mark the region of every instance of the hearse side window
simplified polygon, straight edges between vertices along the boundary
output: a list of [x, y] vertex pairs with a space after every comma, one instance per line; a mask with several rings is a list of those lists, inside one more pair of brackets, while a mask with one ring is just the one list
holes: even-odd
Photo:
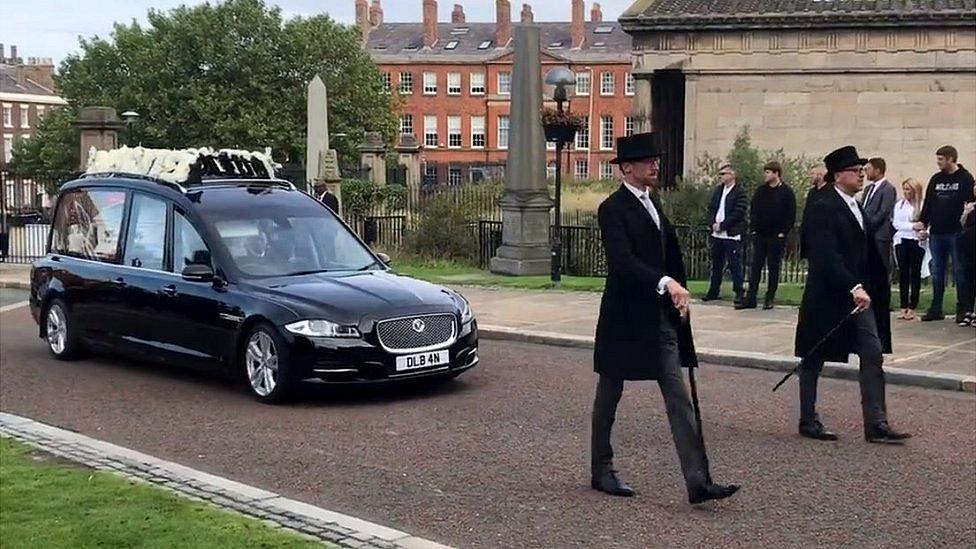
[[174, 272], [181, 273], [189, 265], [201, 264], [211, 266], [211, 254], [198, 232], [184, 216], [181, 212], [176, 211], [174, 217], [174, 251], [173, 256]]
[[164, 256], [166, 233], [167, 201], [140, 194], [134, 194], [127, 234], [124, 256], [124, 265], [134, 267], [156, 270], [165, 270]]
[[119, 240], [126, 203], [126, 192], [119, 190], [76, 190], [65, 194], [59, 202], [52, 229], [51, 252], [102, 262], [118, 263]]

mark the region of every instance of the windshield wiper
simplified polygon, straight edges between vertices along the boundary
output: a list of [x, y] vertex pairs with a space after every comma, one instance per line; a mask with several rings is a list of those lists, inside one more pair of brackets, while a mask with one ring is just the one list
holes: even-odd
[[374, 260], [372, 262], [356, 270], [359, 271], [364, 271], [368, 270], [375, 265], [379, 264], [379, 262], [380, 261]]
[[291, 273], [281, 276], [298, 276], [312, 274], [329, 272], [329, 269], [317, 269], [313, 270], [300, 271]]

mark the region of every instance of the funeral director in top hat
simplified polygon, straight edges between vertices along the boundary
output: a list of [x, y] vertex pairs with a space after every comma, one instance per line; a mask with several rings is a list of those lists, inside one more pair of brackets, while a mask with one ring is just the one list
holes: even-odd
[[[816, 411], [817, 381], [825, 360], [846, 362], [850, 353], [856, 353], [860, 358], [859, 377], [865, 437], [869, 443], [900, 444], [911, 435], [894, 431], [888, 424], [885, 400], [885, 379], [882, 367], [884, 352], [891, 353], [890, 324], [878, 322], [877, 315], [889, 316], [887, 304], [879, 305], [872, 295], [882, 295], [888, 285], [887, 272], [866, 224], [866, 217], [853, 196], [862, 188], [861, 171], [867, 160], [860, 158], [854, 146], [845, 146], [830, 153], [824, 159], [827, 170], [825, 179], [831, 190], [824, 190], [813, 204], [806, 222], [805, 245], [809, 262], [808, 273], [796, 331], [795, 355], [806, 359], [801, 366], [799, 374], [800, 417], [799, 432], [802, 436], [819, 440], [836, 440], [838, 436], [825, 427]], [[831, 336], [831, 329], [840, 326]]]
[[645, 133], [617, 139], [617, 157], [610, 162], [619, 165], [624, 183], [600, 205], [598, 215], [607, 261], [608, 271], [595, 338], [594, 369], [599, 374], [592, 420], [591, 459], [591, 487], [615, 496], [632, 496], [635, 492], [617, 477], [612, 463], [611, 430], [625, 380], [657, 380], [666, 405], [667, 414], [691, 504], [729, 497], [738, 490], [738, 486], [713, 484], [709, 478], [707, 458], [681, 368], [697, 366], [690, 324], [681, 320], [688, 313], [689, 293], [684, 286], [686, 278], [680, 250], [674, 229], [665, 216], [656, 198], [649, 195], [650, 188], [658, 186], [659, 159], [664, 153], [658, 133]]

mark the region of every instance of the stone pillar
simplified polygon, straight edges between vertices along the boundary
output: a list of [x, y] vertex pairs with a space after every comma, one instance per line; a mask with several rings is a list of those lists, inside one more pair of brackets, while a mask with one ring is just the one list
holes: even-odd
[[382, 136], [379, 132], [366, 132], [363, 141], [358, 148], [361, 155], [361, 166], [369, 171], [369, 179], [379, 185], [386, 185], [386, 164], [385, 160], [386, 146], [383, 141]]
[[124, 125], [118, 118], [116, 110], [110, 107], [96, 106], [82, 108], [74, 124], [80, 132], [80, 170], [86, 170], [90, 151], [93, 147], [97, 150], [110, 150], [118, 148], [118, 142], [117, 138], [118, 132]]
[[322, 169], [321, 160], [323, 156], [329, 149], [328, 103], [326, 86], [317, 74], [307, 86], [307, 111], [306, 160], [306, 182], [312, 182], [318, 178]]
[[634, 73], [635, 83], [635, 92], [632, 105], [632, 114], [635, 120], [635, 133], [641, 133], [653, 131], [652, 106], [652, 91], [651, 80], [653, 77], [653, 73]]
[[422, 182], [421, 177], [421, 173], [420, 146], [413, 134], [401, 134], [399, 144], [395, 147], [398, 154], [398, 163], [406, 167], [406, 187], [420, 187]]
[[542, 84], [540, 57], [540, 27], [520, 24], [515, 30], [513, 75], [511, 101], [511, 136], [506, 172], [505, 193], [500, 201], [503, 217], [502, 244], [491, 261], [491, 272], [513, 275], [540, 275], [550, 272], [551, 254], [549, 239], [550, 211], [554, 203], [549, 194], [545, 175], [546, 157], [544, 136], [541, 122]]

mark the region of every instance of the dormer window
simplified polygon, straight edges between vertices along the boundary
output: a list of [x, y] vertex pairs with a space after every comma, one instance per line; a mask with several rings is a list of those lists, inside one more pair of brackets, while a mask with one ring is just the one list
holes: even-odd
[[446, 44], [444, 49], [447, 50], [452, 50], [456, 49], [459, 43], [459, 41], [455, 40], [451, 40]]

